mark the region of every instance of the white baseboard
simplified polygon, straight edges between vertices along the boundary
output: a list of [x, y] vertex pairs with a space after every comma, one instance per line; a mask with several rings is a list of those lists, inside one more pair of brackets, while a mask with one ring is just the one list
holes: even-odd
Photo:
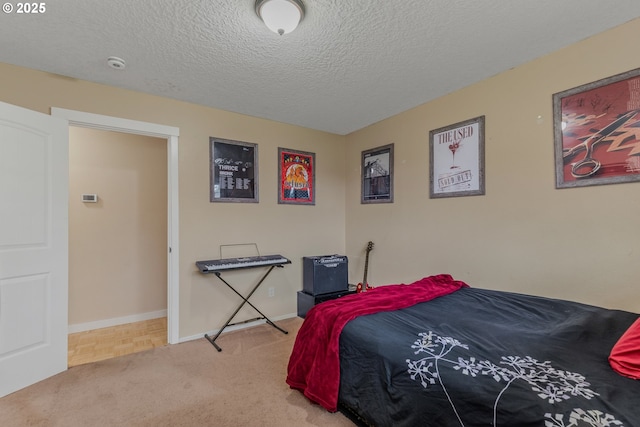
[[[266, 323], [267, 322], [263, 319], [245, 323], [241, 323], [228, 327], [224, 329], [223, 334], [231, 331], [243, 329], [247, 328], [252, 327]], [[182, 337], [179, 339], [179, 343], [190, 341], [203, 338], [206, 333], [209, 337], [214, 336], [218, 333], [219, 329], [198, 334], [186, 337]], [[274, 322], [290, 318], [296, 317], [298, 313], [292, 313], [283, 315], [270, 318]]]
[[167, 317], [167, 309], [157, 311], [138, 314], [116, 318], [107, 319], [84, 323], [74, 324], [68, 326], [68, 333], [76, 333], [91, 330], [114, 326], [159, 318]]

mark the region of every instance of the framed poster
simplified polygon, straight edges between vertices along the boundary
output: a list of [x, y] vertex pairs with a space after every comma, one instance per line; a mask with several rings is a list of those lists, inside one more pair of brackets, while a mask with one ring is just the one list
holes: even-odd
[[485, 116], [475, 118], [430, 131], [429, 135], [430, 141], [430, 198], [437, 198], [481, 195], [485, 195], [484, 164], [484, 148]]
[[210, 202], [258, 202], [258, 148], [256, 144], [210, 137]]
[[563, 188], [640, 181], [640, 68], [617, 75], [561, 92], [553, 94], [554, 139], [556, 175], [556, 188]]
[[287, 204], [315, 205], [315, 153], [294, 150], [284, 148], [278, 148], [278, 204]]
[[361, 189], [361, 203], [365, 204], [370, 203], [393, 203], [393, 164], [394, 144], [387, 145], [363, 151], [361, 157], [362, 178]]

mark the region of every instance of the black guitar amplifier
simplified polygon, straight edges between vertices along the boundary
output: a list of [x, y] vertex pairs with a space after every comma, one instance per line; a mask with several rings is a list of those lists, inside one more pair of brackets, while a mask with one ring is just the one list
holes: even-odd
[[347, 291], [349, 287], [348, 280], [348, 260], [346, 256], [336, 255], [327, 255], [325, 256], [319, 256], [303, 257], [303, 291], [310, 295], [314, 296], [337, 292]]

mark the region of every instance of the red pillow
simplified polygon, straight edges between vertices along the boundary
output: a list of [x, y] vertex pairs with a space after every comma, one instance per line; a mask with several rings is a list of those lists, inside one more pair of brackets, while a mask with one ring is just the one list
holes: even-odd
[[635, 379], [640, 379], [640, 318], [638, 318], [625, 332], [613, 347], [609, 356], [609, 362], [614, 371], [624, 376]]

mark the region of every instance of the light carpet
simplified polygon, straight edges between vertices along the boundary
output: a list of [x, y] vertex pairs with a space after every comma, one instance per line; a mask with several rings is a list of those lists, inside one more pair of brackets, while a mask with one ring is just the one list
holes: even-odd
[[253, 426], [258, 427], [353, 426], [352, 422], [340, 413], [330, 413], [307, 400], [300, 392], [293, 390], [285, 383], [287, 364], [302, 319], [292, 318], [276, 323], [290, 332], [286, 335], [266, 324], [222, 334], [216, 341], [223, 350], [219, 352], [204, 338], [180, 344], [167, 346], [99, 362], [73, 367], [62, 373], [0, 399], [0, 426], [83, 426]]

